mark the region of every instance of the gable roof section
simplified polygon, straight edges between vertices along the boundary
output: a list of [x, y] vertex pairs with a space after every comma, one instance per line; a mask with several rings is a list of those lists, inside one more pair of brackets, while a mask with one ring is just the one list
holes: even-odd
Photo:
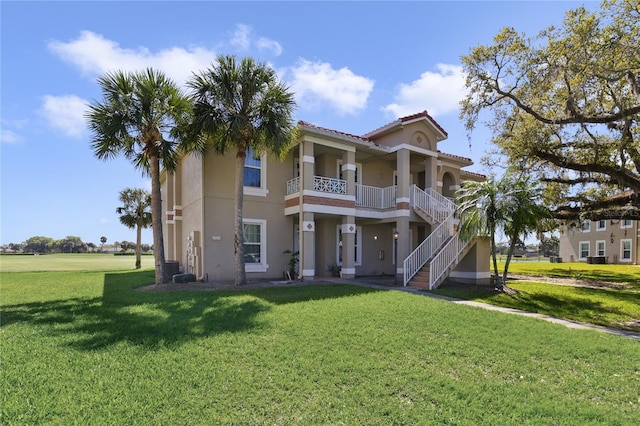
[[359, 145], [377, 149], [384, 152], [389, 152], [389, 150], [386, 146], [382, 146], [372, 141], [366, 137], [359, 136], [335, 130], [322, 127], [301, 120], [297, 123], [303, 129], [314, 133], [339, 139], [345, 141], [355, 143]]
[[419, 113], [399, 118], [396, 120], [386, 125], [367, 133], [364, 137], [368, 138], [372, 138], [376, 136], [381, 135], [389, 131], [398, 127], [402, 127], [403, 125], [422, 120], [426, 121], [433, 126], [440, 135], [442, 140], [446, 139], [448, 136], [447, 132], [430, 116], [426, 110]]

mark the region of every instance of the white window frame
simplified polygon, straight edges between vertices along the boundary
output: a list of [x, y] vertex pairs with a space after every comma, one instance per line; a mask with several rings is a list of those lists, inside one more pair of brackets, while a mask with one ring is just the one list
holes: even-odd
[[[590, 242], [588, 241], [580, 241], [578, 247], [578, 252], [579, 250], [578, 256], [579, 254], [579, 260], [586, 260], [587, 257], [590, 256]], [[587, 248], [587, 256], [582, 257], [583, 252], [582, 248], [583, 244], [586, 244]]]
[[260, 225], [260, 263], [245, 263], [245, 272], [267, 272], [269, 267], [267, 260], [267, 221], [263, 219], [257, 219], [243, 218], [243, 225], [247, 224], [256, 225]]
[[[355, 240], [356, 256], [354, 266], [362, 266], [362, 226], [356, 226], [356, 236]], [[343, 225], [337, 225], [336, 230], [336, 263], [342, 267], [341, 250], [342, 234], [341, 230]]]
[[633, 226], [633, 221], [630, 219], [622, 219], [620, 223], [621, 223], [620, 229], [626, 229], [634, 227]]
[[[596, 223], [596, 229], [597, 231], [601, 231], [606, 230], [606, 220], [598, 220]], [[600, 225], [603, 224], [603, 226]]]
[[[263, 153], [260, 157], [260, 187], [244, 186], [244, 195], [258, 196], [265, 197], [267, 196], [269, 192], [267, 188], [267, 154]], [[248, 148], [247, 151], [247, 159], [252, 153], [252, 149]], [[245, 167], [247, 167], [245, 162]]]
[[606, 255], [606, 241], [604, 240], [597, 240], [596, 243], [596, 256], [601, 257], [607, 256]]
[[[632, 239], [622, 239], [620, 242], [620, 262], [631, 262], [633, 257], [632, 248], [633, 250]], [[629, 256], [628, 257], [624, 257], [624, 251], [625, 251], [624, 247], [625, 243], [628, 243], [629, 247], [628, 252], [629, 252]]]
[[591, 225], [590, 221], [583, 221], [580, 228], [581, 232], [585, 233], [590, 232], [591, 226]]

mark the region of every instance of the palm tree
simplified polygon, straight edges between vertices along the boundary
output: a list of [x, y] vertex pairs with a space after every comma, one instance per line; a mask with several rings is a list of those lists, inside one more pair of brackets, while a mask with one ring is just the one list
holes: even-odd
[[494, 271], [494, 276], [498, 277], [497, 257], [495, 235], [497, 229], [503, 220], [502, 212], [499, 207], [499, 201], [502, 190], [500, 182], [492, 176], [486, 180], [479, 182], [472, 181], [464, 182], [463, 186], [456, 192], [458, 208], [458, 214], [460, 218], [460, 234], [466, 237], [479, 236], [488, 236], [490, 239], [491, 253]]
[[503, 178], [503, 188], [510, 188], [505, 198], [508, 200], [503, 206], [504, 210], [503, 215], [505, 220], [503, 225], [504, 233], [509, 239], [509, 246], [503, 272], [502, 281], [506, 282], [510, 262], [514, 253], [516, 244], [521, 237], [525, 238], [530, 233], [536, 231], [540, 231], [545, 224], [546, 220], [551, 218], [551, 212], [537, 201], [541, 198], [541, 192], [540, 188], [532, 183], [528, 177], [524, 176], [516, 176], [508, 174]]
[[[539, 189], [530, 182], [528, 178], [510, 173], [506, 173], [502, 178], [496, 180], [493, 176], [482, 182], [466, 182], [456, 193], [458, 204], [458, 212], [460, 219], [460, 232], [467, 237], [475, 235], [489, 236], [491, 248], [494, 276], [498, 279], [497, 286], [502, 288], [507, 277], [509, 264], [515, 249], [516, 244], [520, 237], [525, 237], [531, 232], [538, 229], [545, 218], [549, 217], [549, 211], [537, 202], [540, 195]], [[501, 280], [497, 265], [497, 254], [495, 236], [497, 229], [502, 229], [509, 240], [509, 247], [506, 261]]]
[[280, 158], [284, 157], [295, 138], [295, 125], [292, 115], [295, 103], [293, 94], [285, 84], [279, 82], [274, 70], [264, 63], [257, 63], [251, 58], [243, 58], [239, 63], [234, 56], [220, 55], [215, 63], [209, 69], [194, 75], [187, 85], [192, 89], [195, 100], [193, 124], [191, 130], [200, 137], [194, 139], [206, 141], [220, 154], [224, 154], [230, 149], [235, 149], [235, 231], [236, 285], [246, 284], [246, 277], [244, 259], [243, 210], [244, 167], [248, 149], [257, 154], [268, 152]]
[[116, 213], [120, 215], [120, 222], [129, 228], [136, 229], [136, 258], [135, 269], [141, 269], [141, 239], [142, 229], [151, 226], [152, 222], [152, 216], [150, 211], [151, 201], [151, 194], [143, 189], [135, 189], [127, 188], [119, 192], [119, 200], [123, 205], [116, 209]]
[[92, 101], [87, 114], [88, 122], [93, 135], [91, 144], [97, 159], [108, 160], [121, 155], [133, 162], [136, 167], [151, 178], [151, 207], [153, 223], [153, 241], [155, 261], [155, 283], [159, 284], [167, 281], [162, 226], [162, 215], [160, 171], [162, 166], [167, 170], [175, 170], [179, 158], [186, 152], [197, 150], [197, 146], [189, 144], [187, 139], [179, 136], [190, 119], [191, 109], [191, 99], [180, 90], [177, 85], [163, 74], [151, 69], [140, 72], [129, 73], [122, 71], [106, 74], [97, 80], [104, 98], [103, 102]]
[[100, 239], [101, 245], [101, 252], [103, 249], [104, 245], [107, 241], [107, 237], [106, 236], [102, 236]]

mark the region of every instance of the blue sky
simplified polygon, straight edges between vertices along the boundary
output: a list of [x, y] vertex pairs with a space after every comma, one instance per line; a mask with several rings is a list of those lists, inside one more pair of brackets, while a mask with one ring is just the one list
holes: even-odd
[[[1, 1], [1, 143], [1, 244], [21, 242], [32, 236], [41, 235], [59, 239], [72, 235], [97, 244], [103, 234], [110, 242], [135, 239], [135, 232], [121, 225], [115, 212], [119, 191], [127, 187], [150, 189], [150, 181], [125, 160], [99, 161], [93, 155], [84, 116], [87, 102], [101, 97], [95, 79], [107, 71], [143, 69], [150, 66], [161, 70], [182, 85], [193, 71], [205, 70], [219, 53], [249, 56], [270, 64], [297, 95], [296, 119], [344, 132], [361, 135], [405, 115], [427, 110], [450, 135], [439, 147], [445, 152], [465, 156], [477, 162], [469, 170], [484, 173], [479, 161], [487, 148], [488, 133], [480, 129], [473, 133], [470, 145], [458, 116], [458, 102], [464, 95], [464, 79], [460, 67], [460, 57], [479, 44], [488, 44], [505, 25], [532, 36], [549, 25], [560, 25], [567, 10], [582, 5], [595, 10], [599, 3], [566, 1], [330, 2], [111, 2]], [[152, 243], [151, 231], [143, 233], [143, 242]]]

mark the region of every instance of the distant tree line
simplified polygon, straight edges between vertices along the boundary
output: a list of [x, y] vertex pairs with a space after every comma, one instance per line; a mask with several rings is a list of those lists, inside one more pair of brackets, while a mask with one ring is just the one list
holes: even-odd
[[[2, 245], [2, 252], [27, 253], [49, 254], [52, 253], [96, 253], [118, 251], [124, 252], [136, 249], [136, 243], [127, 241], [115, 242], [111, 245], [106, 247], [103, 242], [100, 247], [91, 242], [83, 242], [81, 238], [77, 236], [68, 236], [62, 239], [57, 240], [49, 237], [41, 236], [34, 236], [21, 243], [11, 243]], [[150, 252], [153, 247], [149, 244], [141, 244], [141, 248], [142, 252]]]

